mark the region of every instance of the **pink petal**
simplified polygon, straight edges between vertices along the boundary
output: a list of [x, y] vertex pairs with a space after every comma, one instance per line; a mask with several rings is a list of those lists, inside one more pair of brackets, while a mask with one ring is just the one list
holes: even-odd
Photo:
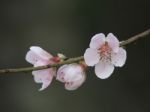
[[40, 61], [40, 57], [35, 54], [34, 52], [30, 51], [28, 51], [25, 59], [26, 59], [26, 61], [32, 64], [35, 64], [39, 59]]
[[109, 33], [106, 38], [106, 42], [107, 41], [109, 46], [112, 48], [113, 52], [116, 52], [114, 53], [118, 52], [119, 48], [119, 40], [111, 33]]
[[122, 67], [125, 63], [127, 57], [126, 50], [122, 49], [124, 48], [119, 48], [119, 49], [118, 53], [116, 53], [112, 54], [112, 58], [111, 59], [113, 64], [118, 67]]
[[86, 50], [84, 54], [84, 58], [85, 62], [88, 66], [93, 66], [98, 63], [100, 59], [100, 55], [96, 49], [89, 48], [87, 49]]
[[[35, 82], [38, 83], [42, 83], [42, 87], [41, 87], [40, 91], [43, 90], [49, 86], [52, 81], [53, 77], [56, 73], [56, 72], [55, 68], [51, 68], [47, 69], [34, 71], [32, 73], [34, 77]], [[48, 62], [41, 60], [39, 61], [37, 61], [34, 65], [34, 67], [47, 65], [48, 63]]]
[[81, 79], [82, 75], [79, 74], [82, 74], [83, 70], [80, 65], [76, 64], [69, 64], [65, 72], [65, 74], [64, 78], [66, 82], [69, 82], [79, 80]]
[[57, 80], [61, 81], [62, 82], [68, 82], [75, 81], [81, 78], [82, 76], [76, 74], [80, 74], [84, 71], [83, 70], [80, 65], [76, 64], [70, 64], [68, 65], [64, 65], [59, 68], [57, 74]]
[[34, 65], [34, 67], [43, 66], [50, 64], [49, 63], [49, 61], [46, 61], [41, 60], [37, 61]]
[[60, 67], [57, 72], [56, 80], [60, 81], [61, 82], [65, 82], [64, 78], [66, 69], [67, 69], [68, 65], [64, 65]]
[[114, 66], [110, 63], [108, 62], [100, 61], [97, 65], [96, 63], [95, 70], [96, 76], [102, 79], [106, 79], [107, 78], [112, 74], [114, 70]]
[[90, 48], [97, 49], [99, 49], [105, 42], [105, 35], [102, 33], [98, 33], [100, 34], [96, 34], [96, 35], [92, 37], [90, 44]]
[[33, 46], [29, 48], [31, 49], [30, 50], [33, 52], [42, 59], [44, 60], [48, 60], [52, 58], [53, 56], [41, 48], [37, 46]]
[[[65, 89], [68, 90], [75, 90], [79, 88], [85, 81], [86, 77], [85, 73], [79, 75], [81, 75], [80, 79], [78, 79], [78, 80], [66, 83], [65, 84]], [[80, 74], [75, 74], [78, 75]]]
[[43, 70], [33, 71], [32, 73], [34, 77], [35, 82], [38, 83], [42, 83], [42, 86], [40, 90], [41, 91], [48, 87], [52, 81], [53, 77], [54, 76], [56, 72], [55, 69], [51, 68], [49, 69]]

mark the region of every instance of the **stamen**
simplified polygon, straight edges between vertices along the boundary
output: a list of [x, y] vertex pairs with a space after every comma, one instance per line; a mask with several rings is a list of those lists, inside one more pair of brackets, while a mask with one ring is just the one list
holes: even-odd
[[103, 44], [99, 50], [100, 51], [101, 59], [102, 60], [107, 61], [111, 61], [111, 53], [112, 49], [109, 47], [108, 42], [105, 42], [105, 44]]

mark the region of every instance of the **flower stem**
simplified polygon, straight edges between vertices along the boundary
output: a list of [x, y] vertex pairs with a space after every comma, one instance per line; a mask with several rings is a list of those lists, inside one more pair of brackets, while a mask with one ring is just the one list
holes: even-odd
[[[46, 69], [52, 67], [56, 67], [66, 64], [74, 63], [76, 62], [83, 61], [84, 59], [84, 57], [83, 56], [79, 56], [81, 57], [69, 58], [69, 59], [62, 62], [57, 63], [55, 64], [42, 66], [36, 67], [27, 67], [23, 68], [9, 69], [2, 69], [0, 70], [0, 74], [9, 73], [25, 72], [28, 72], [38, 70]], [[120, 46], [125, 46], [133, 42], [135, 42], [135, 41], [147, 36], [150, 35], [150, 29], [149, 29], [145, 31], [132, 37], [131, 37], [128, 39], [120, 42]]]

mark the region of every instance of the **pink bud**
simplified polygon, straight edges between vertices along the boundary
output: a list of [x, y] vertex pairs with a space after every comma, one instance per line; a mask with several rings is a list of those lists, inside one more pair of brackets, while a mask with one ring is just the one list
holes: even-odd
[[68, 90], [75, 90], [81, 86], [85, 81], [86, 77], [86, 75], [84, 71], [83, 67], [78, 64], [68, 64], [70, 65], [65, 65], [61, 66], [58, 70], [56, 79], [61, 82], [65, 83], [65, 88]]

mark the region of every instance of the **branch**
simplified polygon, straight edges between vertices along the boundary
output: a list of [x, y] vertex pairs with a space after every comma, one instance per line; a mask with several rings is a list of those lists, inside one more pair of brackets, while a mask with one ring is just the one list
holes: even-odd
[[136, 41], [149, 35], [150, 35], [150, 29], [149, 29], [145, 31], [132, 37], [131, 37], [128, 39], [120, 42], [120, 46], [124, 46]]
[[[79, 57], [71, 58], [65, 61], [50, 65], [35, 67], [27, 67], [23, 68], [9, 69], [4, 69], [0, 70], [0, 74], [7, 73], [13, 73], [22, 72], [26, 72], [45, 69], [52, 67], [57, 67], [62, 65], [67, 64], [78, 62], [84, 60], [84, 57], [82, 56]], [[132, 37], [131, 37], [128, 39], [120, 42], [120, 46], [124, 46], [136, 41], [140, 39], [149, 35], [150, 35], [150, 29], [149, 29], [145, 31]]]
[[46, 69], [52, 67], [57, 67], [65, 64], [69, 64], [73, 63], [78, 62], [84, 59], [84, 57], [83, 56], [79, 56], [81, 57], [71, 58], [65, 61], [50, 65], [41, 66], [35, 67], [27, 67], [23, 68], [9, 69], [4, 69], [0, 70], [0, 74], [5, 73], [11, 73], [22, 72], [26, 72], [38, 70]]

